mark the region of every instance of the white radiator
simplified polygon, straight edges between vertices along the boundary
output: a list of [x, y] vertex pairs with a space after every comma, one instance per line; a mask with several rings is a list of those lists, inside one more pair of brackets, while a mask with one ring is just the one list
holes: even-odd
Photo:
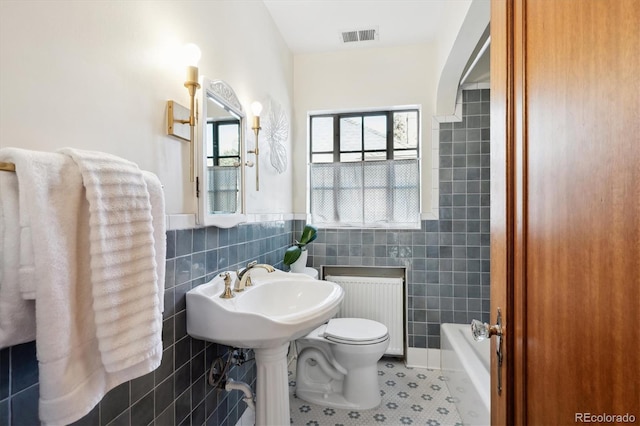
[[388, 329], [391, 341], [385, 355], [404, 355], [403, 323], [404, 314], [403, 291], [403, 278], [364, 277], [360, 276], [344, 276], [328, 275], [323, 279], [339, 284], [344, 290], [345, 295], [339, 311], [336, 317], [341, 318], [349, 317], [370, 319], [384, 324]]

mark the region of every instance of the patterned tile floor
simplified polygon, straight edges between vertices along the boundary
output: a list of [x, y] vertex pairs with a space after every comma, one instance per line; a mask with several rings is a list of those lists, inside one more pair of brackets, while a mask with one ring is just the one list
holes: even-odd
[[360, 411], [336, 409], [318, 406], [299, 399], [295, 395], [295, 360], [289, 367], [289, 387], [292, 424], [296, 426], [359, 426], [378, 425], [382, 426], [409, 425], [424, 425], [433, 426], [462, 425], [452, 397], [450, 396], [445, 382], [447, 378], [438, 370], [407, 368], [402, 361], [391, 358], [384, 358], [378, 362], [378, 375], [382, 398], [382, 402], [378, 408]]

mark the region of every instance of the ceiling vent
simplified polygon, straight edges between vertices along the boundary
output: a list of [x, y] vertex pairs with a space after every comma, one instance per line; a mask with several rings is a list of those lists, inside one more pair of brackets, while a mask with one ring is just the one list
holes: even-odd
[[342, 39], [344, 43], [356, 42], [359, 41], [358, 32], [359, 31], [350, 31], [346, 32], [342, 32]]
[[379, 32], [377, 26], [372, 28], [368, 28], [346, 31], [341, 32], [341, 41], [344, 43], [362, 42], [369, 41], [374, 41], [379, 39]]

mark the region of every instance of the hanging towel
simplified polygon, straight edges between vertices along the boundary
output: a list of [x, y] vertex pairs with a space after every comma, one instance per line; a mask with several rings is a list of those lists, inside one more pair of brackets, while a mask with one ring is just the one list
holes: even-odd
[[35, 311], [35, 302], [31, 300], [24, 300], [19, 287], [20, 239], [19, 212], [18, 181], [15, 173], [0, 172], [0, 348], [7, 347], [34, 340], [36, 336]]
[[[21, 221], [20, 230], [20, 253], [19, 257], [20, 261], [19, 276], [19, 282], [21, 294], [24, 299], [35, 299], [36, 293], [35, 283], [36, 283], [34, 260], [33, 259], [33, 240], [32, 240], [30, 224]], [[25, 201], [20, 201], [23, 206]]]
[[[102, 336], [112, 341], [101, 342], [98, 336], [98, 319], [108, 317], [118, 321], [110, 309], [99, 311], [94, 309], [93, 260], [93, 247], [90, 205], [83, 183], [83, 177], [75, 161], [67, 155], [29, 151], [13, 148], [0, 149], [0, 159], [15, 162], [20, 194], [24, 191], [29, 194], [26, 201], [32, 240], [36, 298], [36, 344], [40, 375], [39, 386], [40, 393], [39, 412], [41, 422], [46, 425], [62, 425], [72, 423], [81, 418], [94, 408], [107, 392], [120, 384], [153, 371], [160, 365], [162, 350], [160, 331], [160, 289], [164, 282], [153, 282], [154, 292], [143, 286], [144, 290], [128, 286], [119, 296], [107, 292], [108, 297], [97, 302], [122, 301], [114, 310], [134, 317], [138, 326], [126, 328], [123, 338], [106, 333]], [[151, 322], [158, 335], [150, 336], [145, 326], [150, 322], [140, 312], [132, 313], [126, 297], [134, 297], [136, 291], [146, 295], [145, 300], [139, 299], [140, 305], [157, 306]], [[153, 236], [164, 232], [164, 212], [160, 212], [152, 223], [160, 228], [152, 230], [152, 238], [134, 236], [135, 241], [150, 241], [152, 246], [163, 248], [158, 270], [164, 271], [164, 237], [155, 242]], [[136, 336], [143, 336], [137, 341], [147, 348], [144, 356], [125, 343]], [[113, 214], [121, 219], [126, 218], [125, 200], [121, 200], [121, 210]], [[106, 358], [109, 368], [104, 363], [100, 345], [107, 346]], [[151, 209], [152, 215], [165, 204], [160, 190], [161, 207]], [[114, 282], [101, 283], [103, 288], [114, 288]], [[149, 275], [148, 269], [138, 264], [145, 277]], [[127, 262], [121, 270], [130, 271], [130, 266]], [[123, 235], [128, 235], [121, 226], [116, 225]], [[157, 262], [160, 255], [152, 254], [152, 258]], [[140, 256], [132, 262], [140, 262], [145, 256]], [[150, 349], [149, 341], [158, 342]], [[108, 251], [112, 256], [111, 261], [119, 257]], [[146, 180], [157, 185], [157, 179]], [[108, 347], [123, 342], [124, 346]], [[138, 199], [132, 205], [139, 205]]]
[[110, 379], [102, 366], [95, 336], [90, 280], [89, 255], [88, 206], [84, 194], [80, 173], [72, 160], [62, 154], [31, 151], [14, 148], [1, 149], [4, 158], [15, 163], [20, 193], [29, 195], [20, 206], [21, 214], [28, 214], [33, 243], [33, 256], [36, 281], [36, 346], [40, 377], [39, 384], [40, 395], [39, 412], [41, 421], [46, 424], [62, 424], [71, 423], [89, 412], [108, 390]]
[[150, 198], [146, 182], [142, 173], [136, 164], [109, 154], [66, 148], [58, 151], [72, 158], [80, 170], [90, 210], [90, 240], [92, 293], [97, 335], [102, 361], [107, 371], [119, 371], [143, 361], [156, 351], [161, 342], [162, 315], [158, 295], [158, 277]]
[[157, 283], [159, 304], [161, 312], [164, 312], [164, 298], [166, 266], [166, 228], [165, 205], [164, 194], [162, 185], [158, 177], [153, 173], [146, 171], [142, 171], [147, 187], [151, 204], [151, 210], [153, 229], [153, 234], [155, 245], [155, 252], [158, 278]]

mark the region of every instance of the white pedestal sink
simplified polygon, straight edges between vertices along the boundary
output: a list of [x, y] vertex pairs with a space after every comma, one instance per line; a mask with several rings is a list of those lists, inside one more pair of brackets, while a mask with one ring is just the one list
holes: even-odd
[[[186, 296], [187, 312], [187, 331], [192, 337], [234, 347], [255, 349], [257, 371], [256, 410], [256, 425], [290, 425], [287, 367], [287, 351], [289, 342], [303, 336], [336, 314], [343, 297], [343, 289], [333, 282], [315, 280], [303, 274], [287, 273], [280, 271], [269, 273], [261, 269], [251, 270], [252, 285], [230, 299], [219, 298], [224, 289], [223, 279], [218, 277], [189, 291]], [[235, 273], [231, 273], [232, 279], [236, 277]]]

